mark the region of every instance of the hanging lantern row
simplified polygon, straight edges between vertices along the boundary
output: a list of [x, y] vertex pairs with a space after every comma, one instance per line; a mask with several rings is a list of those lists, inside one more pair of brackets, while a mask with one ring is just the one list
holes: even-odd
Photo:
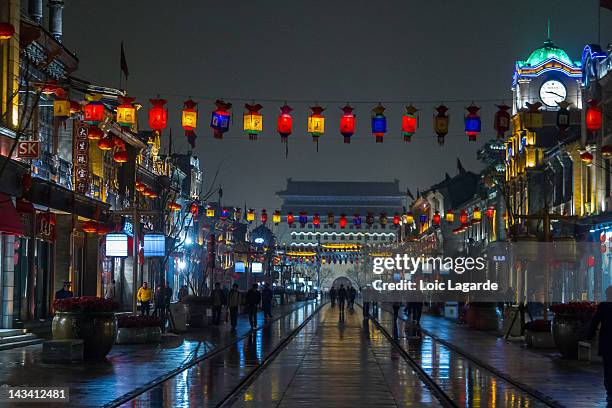
[[[82, 110], [84, 122], [96, 126], [105, 119], [105, 108], [100, 95], [86, 95], [87, 101], [82, 107], [78, 102], [65, 99], [66, 91], [54, 83], [43, 84], [43, 92], [59, 95], [54, 102], [54, 117], [65, 118]], [[215, 103], [216, 108], [212, 113], [210, 124], [214, 137], [220, 139], [229, 130], [232, 104], [218, 99]], [[250, 140], [256, 140], [258, 134], [263, 131], [262, 104], [245, 104], [243, 127]], [[190, 99], [184, 102], [181, 122], [189, 143], [194, 146], [196, 136], [194, 132], [197, 126], [197, 103]], [[166, 99], [149, 99], [152, 106], [148, 111], [149, 127], [158, 133], [167, 127]], [[123, 127], [133, 127], [137, 121], [134, 99], [126, 96], [119, 99], [120, 104], [116, 109], [116, 122]], [[433, 128], [439, 144], [443, 145], [449, 130], [450, 119], [447, 106], [441, 104], [434, 109]], [[479, 114], [480, 106], [470, 105], [464, 118], [465, 131], [469, 141], [476, 141], [482, 129], [482, 120]], [[308, 117], [307, 131], [316, 143], [325, 131], [324, 107], [314, 105]], [[384, 114], [385, 107], [380, 104], [372, 109], [371, 130], [377, 143], [381, 143], [387, 131], [387, 119]], [[526, 103], [527, 109], [521, 112], [524, 126], [531, 131], [542, 128], [542, 118], [541, 103]], [[343, 113], [340, 119], [340, 132], [346, 144], [355, 133], [356, 117], [353, 106], [347, 105], [341, 109]], [[418, 127], [418, 109], [411, 105], [406, 107], [402, 120], [402, 133], [406, 142], [410, 142]], [[277, 122], [277, 131], [281, 137], [281, 142], [286, 142], [293, 130], [292, 108], [286, 104], [281, 107]], [[598, 100], [593, 100], [588, 103], [585, 118], [587, 130], [595, 132], [602, 128], [602, 112]], [[501, 104], [495, 114], [493, 127], [500, 139], [510, 130], [510, 120], [509, 105]], [[569, 128], [569, 104], [561, 101], [557, 117], [557, 125], [562, 131]]]
[[82, 231], [88, 234], [93, 234], [104, 235], [111, 232], [115, 228], [100, 223], [96, 221], [89, 220], [83, 223], [82, 227]]
[[135, 184], [135, 188], [137, 192], [141, 193], [145, 197], [153, 199], [158, 198], [158, 194], [152, 189], [145, 184], [139, 181], [138, 180]]

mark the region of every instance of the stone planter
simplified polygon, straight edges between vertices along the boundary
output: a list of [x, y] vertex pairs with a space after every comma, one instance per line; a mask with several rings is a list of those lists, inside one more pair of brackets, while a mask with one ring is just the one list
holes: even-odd
[[208, 306], [201, 305], [187, 304], [186, 307], [187, 314], [189, 327], [194, 328], [200, 328], [205, 327], [210, 325], [210, 318], [208, 315], [207, 310], [211, 308]]
[[145, 328], [146, 334], [146, 339], [147, 343], [159, 343], [161, 340], [162, 331], [160, 327], [156, 326], [154, 327], [149, 327]]
[[556, 314], [553, 321], [552, 329], [555, 345], [564, 358], [576, 358], [578, 353], [578, 342], [586, 337], [589, 322], [577, 316]]
[[56, 312], [52, 324], [52, 329], [53, 339], [57, 340], [74, 339], [82, 339], [84, 343], [84, 357], [87, 359], [104, 359], [106, 355], [110, 352], [115, 341], [117, 333], [117, 318], [113, 312], [91, 313]]
[[133, 328], [123, 327], [118, 329], [118, 332], [116, 342], [118, 344], [142, 344], [147, 342], [148, 336], [147, 328]]
[[489, 331], [496, 331], [499, 329], [498, 324], [498, 318], [496, 308], [494, 304], [470, 304], [467, 309], [466, 316], [466, 320], [468, 327], [476, 330]]
[[552, 333], [548, 332], [541, 332], [526, 330], [525, 335], [525, 341], [528, 346], [539, 349], [546, 349], [555, 348], [555, 344], [554, 339]]

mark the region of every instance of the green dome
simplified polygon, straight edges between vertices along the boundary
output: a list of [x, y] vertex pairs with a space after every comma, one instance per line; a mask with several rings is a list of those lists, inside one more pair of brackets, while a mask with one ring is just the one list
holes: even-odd
[[542, 47], [540, 47], [533, 51], [525, 63], [527, 65], [534, 66], [538, 65], [547, 60], [551, 58], [554, 58], [569, 65], [575, 65], [564, 50], [558, 47], [551, 41], [547, 40]]

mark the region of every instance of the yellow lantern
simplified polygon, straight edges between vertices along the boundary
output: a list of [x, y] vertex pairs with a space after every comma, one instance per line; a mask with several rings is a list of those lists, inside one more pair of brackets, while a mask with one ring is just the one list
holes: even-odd
[[257, 140], [257, 134], [263, 130], [263, 125], [262, 114], [258, 112], [264, 107], [259, 104], [255, 105], [245, 104], [246, 111], [243, 116], [244, 124], [244, 129], [249, 136], [249, 140]]
[[311, 107], [312, 113], [308, 118], [308, 122], [307, 131], [313, 136], [313, 140], [317, 140], [319, 136], [323, 135], [324, 131], [325, 119], [322, 113], [325, 109], [319, 106], [315, 106]]
[[414, 222], [414, 218], [412, 213], [411, 212], [407, 212], [409, 213], [404, 214], [403, 219], [404, 217], [404, 223], [408, 224], [412, 224]]
[[133, 126], [136, 122], [136, 109], [133, 103], [135, 98], [127, 97], [121, 97], [121, 104], [117, 108], [117, 122], [120, 126], [125, 127], [129, 127]]
[[54, 116], [57, 117], [69, 117], [70, 115], [70, 102], [69, 100], [61, 99], [56, 99], [53, 103], [53, 108]]
[[473, 220], [477, 222], [481, 220], [482, 216], [482, 213], [479, 207], [474, 207], [473, 214]]
[[249, 209], [247, 212], [246, 216], [246, 220], [249, 222], [253, 222], [255, 218], [255, 213], [253, 209]]
[[192, 130], [196, 128], [197, 126], [197, 111], [188, 109], [184, 109], [182, 112], [182, 125], [184, 129], [188, 129]]
[[281, 221], [281, 212], [277, 210], [273, 213], [272, 220], [274, 224], [279, 224]]
[[215, 209], [209, 206], [206, 209], [206, 217], [214, 217], [215, 213]]
[[447, 210], [445, 216], [445, 221], [450, 223], [454, 222], [455, 216], [452, 210]]

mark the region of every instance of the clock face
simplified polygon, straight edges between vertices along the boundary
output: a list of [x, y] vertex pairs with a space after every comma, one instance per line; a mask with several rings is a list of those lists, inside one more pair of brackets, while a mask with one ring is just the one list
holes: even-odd
[[567, 93], [566, 87], [560, 81], [554, 80], [550, 80], [543, 83], [540, 89], [540, 97], [543, 103], [548, 106], [554, 107], [558, 106], [558, 103], [563, 101], [566, 99]]

